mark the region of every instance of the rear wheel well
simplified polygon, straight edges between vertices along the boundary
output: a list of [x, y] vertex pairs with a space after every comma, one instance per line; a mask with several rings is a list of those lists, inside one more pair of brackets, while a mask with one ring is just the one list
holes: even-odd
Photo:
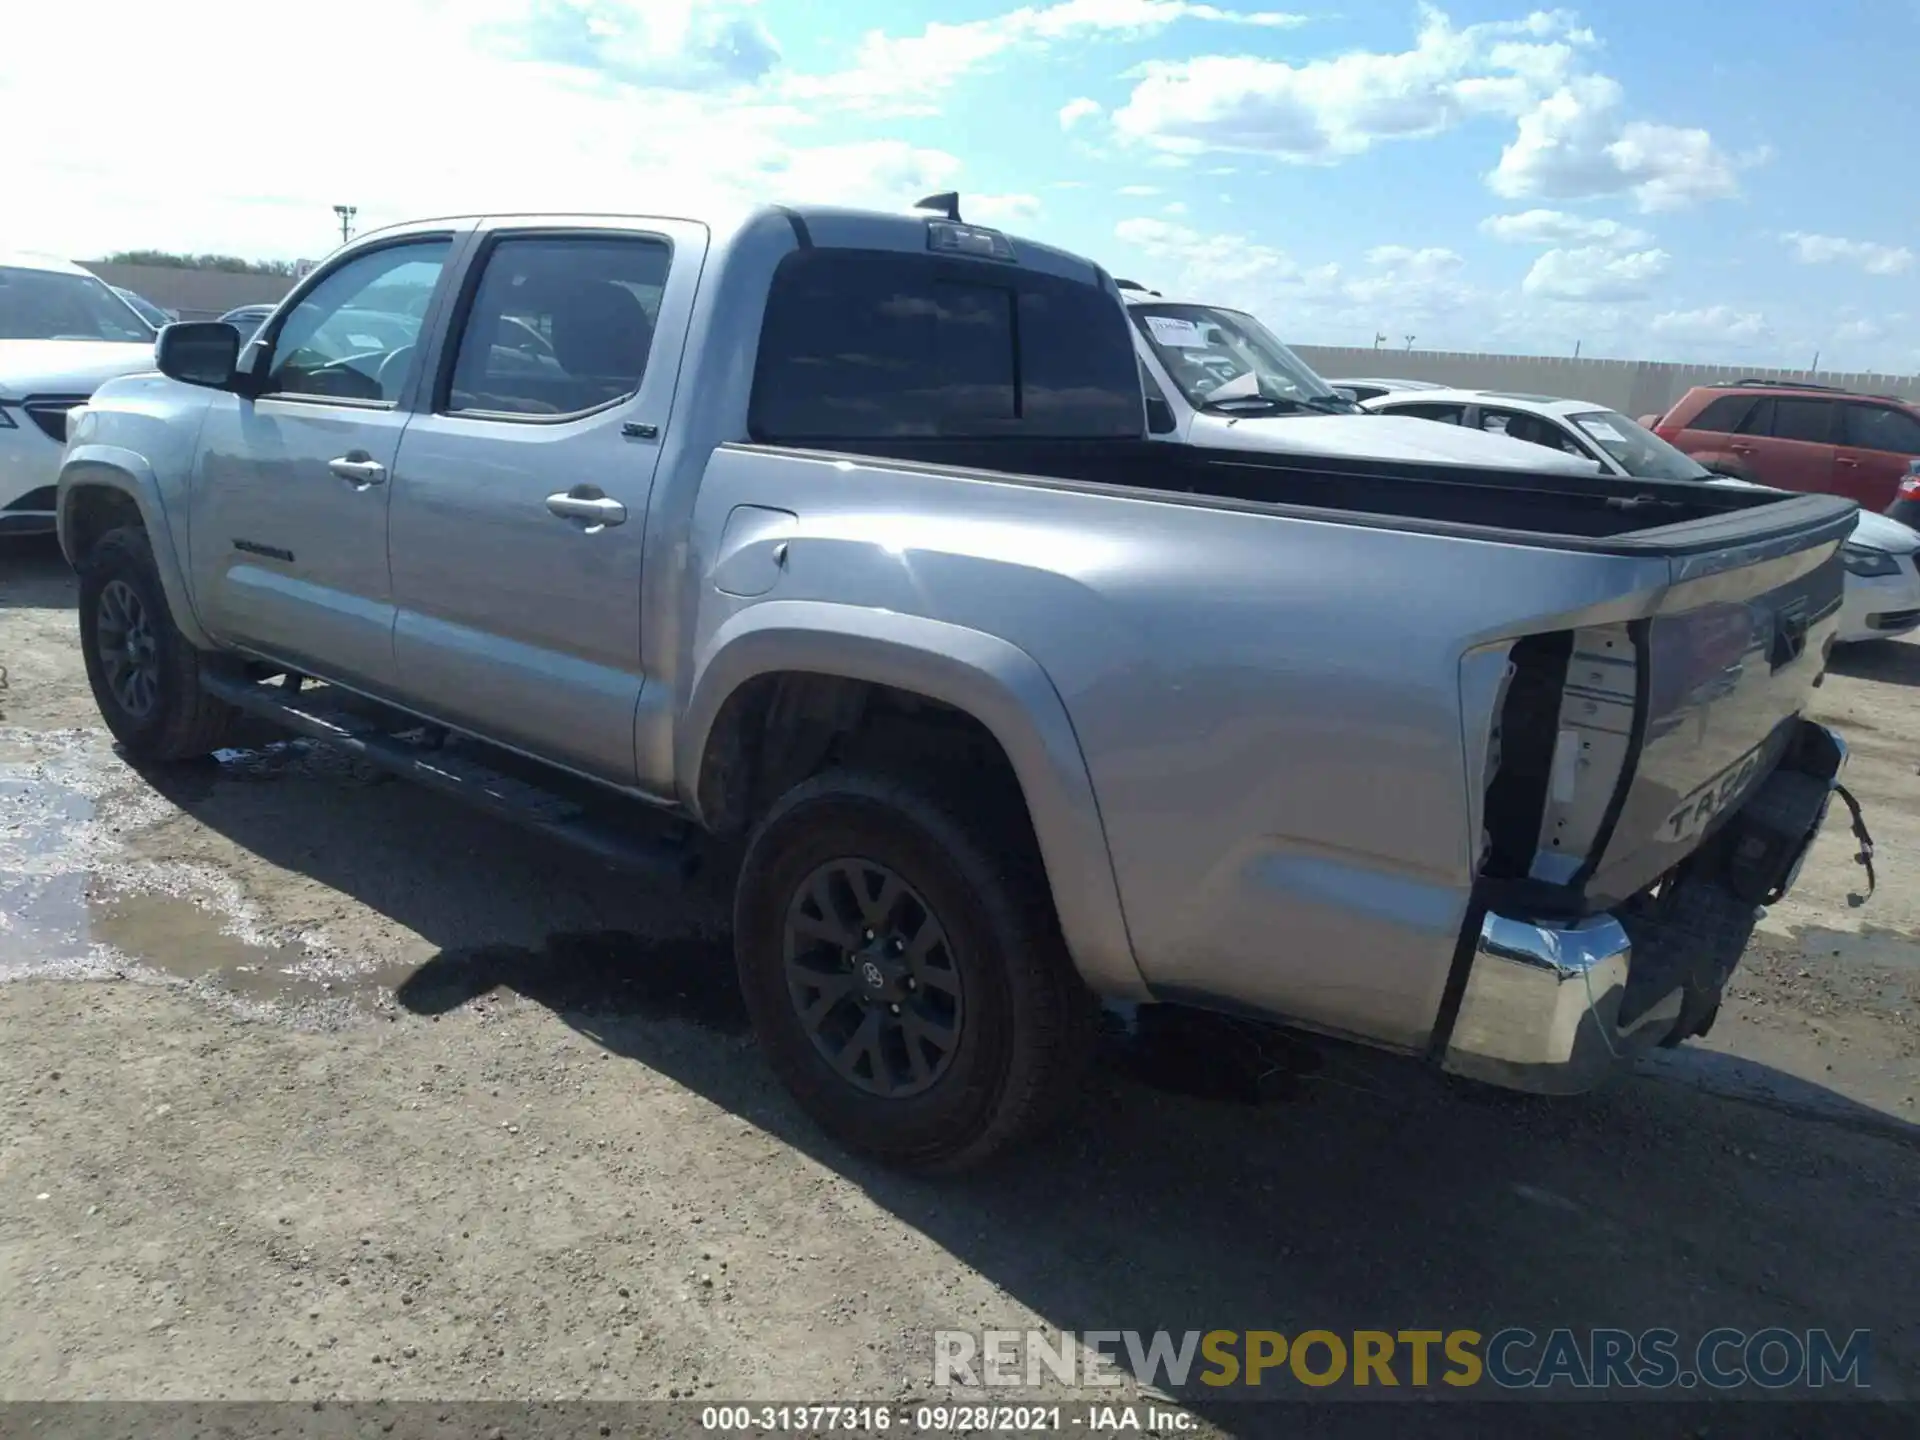
[[959, 707], [905, 690], [844, 677], [805, 672], [780, 672], [754, 677], [728, 697], [708, 734], [695, 793], [705, 825], [719, 837], [740, 837], [789, 789], [834, 765], [885, 771], [965, 801], [971, 810], [986, 805], [1016, 821], [1030, 843], [1031, 824], [1016, 773], [1001, 743], [983, 723]]
[[144, 520], [137, 502], [124, 491], [107, 485], [85, 484], [71, 489], [65, 504], [65, 533], [68, 558], [77, 565], [82, 562], [106, 533], [119, 528], [144, 528]]

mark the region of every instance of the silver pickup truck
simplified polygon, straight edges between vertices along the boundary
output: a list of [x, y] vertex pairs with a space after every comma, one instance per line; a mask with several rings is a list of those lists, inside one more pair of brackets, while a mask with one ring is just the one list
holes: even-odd
[[1090, 1052], [1099, 996], [1211, 1006], [1371, 1042], [1486, 1081], [1553, 1093], [1587, 1088], [1634, 1049], [1702, 1031], [1761, 906], [1787, 888], [1836, 788], [1843, 746], [1800, 715], [1826, 663], [1854, 506], [1830, 497], [1152, 442], [1129, 323], [1113, 279], [1090, 261], [948, 217], [772, 207], [701, 218], [547, 216], [424, 221], [361, 238], [306, 278], [248, 343], [219, 323], [167, 326], [154, 374], [109, 381], [72, 419], [57, 498], [61, 543], [81, 574], [80, 637], [102, 717], [129, 755], [148, 764], [207, 755], [242, 714], [263, 716], [620, 862], [678, 873], [703, 854], [733, 863], [738, 974], [764, 1054], [807, 1111], [840, 1140], [910, 1167], [954, 1169], [981, 1160], [1062, 1110]]

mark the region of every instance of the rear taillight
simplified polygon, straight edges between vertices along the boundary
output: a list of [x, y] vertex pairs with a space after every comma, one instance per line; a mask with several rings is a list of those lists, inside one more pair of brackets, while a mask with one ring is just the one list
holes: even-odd
[[1905, 499], [1920, 499], [1920, 459], [1916, 459], [1909, 464], [1907, 473], [1898, 487], [1898, 497]]

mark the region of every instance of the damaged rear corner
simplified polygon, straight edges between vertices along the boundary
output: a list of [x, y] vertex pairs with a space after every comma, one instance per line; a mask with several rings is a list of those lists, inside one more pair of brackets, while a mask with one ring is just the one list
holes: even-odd
[[1717, 778], [1691, 853], [1638, 892], [1613, 905], [1595, 904], [1589, 889], [1625, 807], [1648, 732], [1651, 684], [1647, 621], [1539, 633], [1470, 654], [1463, 666], [1463, 714], [1484, 718], [1484, 746], [1468, 747], [1478, 859], [1474, 892], [1429, 1051], [1445, 1070], [1508, 1087], [1552, 1094], [1591, 1089], [1627, 1055], [1655, 1043], [1675, 1044], [1711, 1026], [1726, 982], [1744, 952], [1760, 907], [1778, 898], [1792, 883], [1838, 782], [1845, 746], [1827, 729], [1792, 715], [1756, 754], [1756, 768]]

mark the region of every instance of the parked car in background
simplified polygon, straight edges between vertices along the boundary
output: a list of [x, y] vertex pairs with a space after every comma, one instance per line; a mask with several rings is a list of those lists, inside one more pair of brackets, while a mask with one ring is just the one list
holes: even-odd
[[[1413, 395], [1388, 395], [1367, 403], [1376, 413], [1411, 415], [1453, 425], [1486, 430], [1597, 461], [1606, 473], [1639, 478], [1749, 485], [1753, 483], [1709, 470], [1633, 420], [1588, 402], [1498, 391], [1440, 390]], [[1836, 643], [1888, 638], [1920, 627], [1920, 533], [1894, 519], [1863, 510], [1842, 556], [1847, 573]]]
[[1920, 456], [1920, 408], [1898, 397], [1860, 394], [1833, 387], [1745, 378], [1737, 382], [1693, 387], [1651, 427], [1662, 438], [1720, 473], [1783, 489], [1840, 494], [1877, 513], [1887, 510], [1913, 459]]
[[54, 501], [68, 410], [85, 402], [102, 380], [152, 368], [155, 328], [101, 279], [71, 262], [42, 255], [0, 254], [0, 535], [45, 532], [54, 529]]
[[1539, 450], [1497, 437], [1459, 431], [1449, 434], [1410, 421], [1372, 414], [1344, 397], [1251, 315], [1217, 306], [1170, 300], [1149, 291], [1122, 290], [1136, 333], [1136, 349], [1147, 397], [1151, 433], [1160, 439], [1213, 448], [1253, 448], [1313, 455], [1418, 461], [1591, 475], [1598, 468], [1590, 461], [1543, 455]]
[[274, 306], [257, 304], [238, 307], [218, 316], [218, 322], [232, 325], [239, 331], [242, 345], [250, 341], [259, 328], [273, 314]]
[[1390, 392], [1438, 389], [1443, 388], [1439, 383], [1419, 380], [1365, 377], [1361, 378], [1329, 378], [1327, 383], [1338, 390], [1349, 392], [1356, 401], [1365, 402]]
[[111, 286], [114, 293], [135, 310], [152, 326], [157, 329], [180, 318], [176, 312], [159, 307], [134, 291], [123, 287]]

